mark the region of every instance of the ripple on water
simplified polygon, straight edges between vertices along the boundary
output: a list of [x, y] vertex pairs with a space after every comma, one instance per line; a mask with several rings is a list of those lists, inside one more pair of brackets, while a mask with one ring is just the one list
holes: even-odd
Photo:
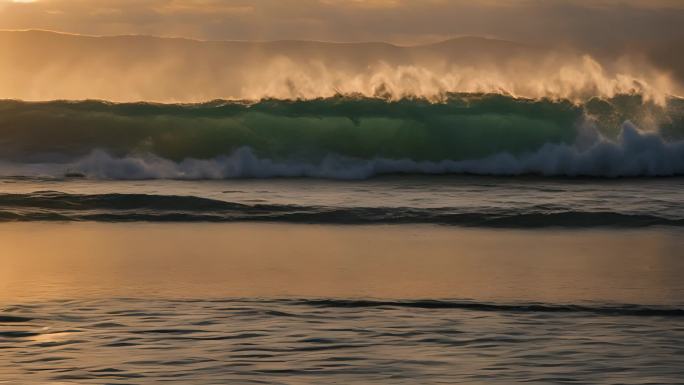
[[63, 382], [89, 384], [100, 381], [114, 384], [137, 383], [310, 383], [331, 382], [369, 384], [378, 383], [433, 383], [515, 381], [606, 383], [678, 383], [684, 376], [684, 332], [681, 309], [632, 306], [594, 306], [535, 304], [479, 304], [455, 301], [416, 301], [268, 300], [176, 301], [115, 300], [58, 301], [8, 307], [0, 316], [0, 373], [5, 380], [19, 384]]

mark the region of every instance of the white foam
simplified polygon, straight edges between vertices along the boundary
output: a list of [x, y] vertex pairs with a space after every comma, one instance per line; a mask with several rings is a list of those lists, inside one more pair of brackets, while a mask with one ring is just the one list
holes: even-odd
[[485, 158], [469, 160], [418, 161], [410, 159], [396, 159], [376, 158], [367, 160], [331, 154], [316, 163], [290, 160], [280, 161], [259, 157], [248, 147], [239, 148], [230, 155], [207, 160], [191, 159], [176, 162], [150, 154], [118, 158], [98, 149], [87, 156], [69, 164], [0, 164], [0, 174], [6, 175], [45, 176], [63, 176], [66, 171], [81, 173], [90, 178], [99, 179], [210, 179], [286, 177], [309, 177], [339, 179], [365, 179], [376, 175], [396, 173], [439, 174], [517, 175], [530, 174], [549, 176], [585, 176], [608, 177], [657, 176], [684, 175], [684, 141], [667, 142], [659, 134], [642, 132], [630, 122], [624, 122], [617, 141], [611, 141], [594, 131], [581, 136], [576, 144], [546, 144], [535, 152], [518, 155], [500, 153]]

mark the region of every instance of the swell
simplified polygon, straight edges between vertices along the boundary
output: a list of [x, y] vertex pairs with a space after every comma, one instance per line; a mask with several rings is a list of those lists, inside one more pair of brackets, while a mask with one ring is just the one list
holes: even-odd
[[[169, 299], [167, 306], [184, 306], [188, 304], [197, 304], [212, 308], [239, 310], [246, 314], [258, 314], [271, 317], [306, 317], [309, 312], [301, 308], [338, 309], [371, 309], [386, 310], [394, 308], [401, 309], [444, 310], [448, 309], [487, 312], [571, 314], [576, 313], [586, 313], [604, 316], [682, 317], [684, 317], [684, 308], [674, 305], [653, 305], [622, 303], [585, 303], [581, 304], [537, 302], [490, 302], [462, 299], [385, 299], [363, 298], [298, 298], [274, 298], [254, 299], [238, 298], [196, 299]], [[39, 319], [48, 319], [53, 316], [38, 316], [28, 317], [5, 313], [0, 313], [0, 323], [12, 324], [29, 322]], [[143, 299], [132, 297], [127, 298], [116, 298], [111, 301], [135, 305], [139, 304]], [[186, 332], [186, 329], [153, 329], [153, 333], [171, 333]], [[143, 311], [138, 312], [120, 311], [107, 314], [131, 314], [144, 316], [155, 314]], [[93, 306], [91, 301], [83, 302], [76, 300], [68, 300], [73, 305], [86, 304]], [[120, 324], [115, 323], [111, 324], [106, 323], [94, 325], [101, 327]], [[94, 305], [108, 304], [97, 301]]]
[[200, 104], [111, 103], [98, 101], [70, 101], [36, 102], [0, 101], [0, 175], [60, 176], [66, 174], [108, 179], [145, 179], [149, 178], [214, 179], [248, 177], [288, 177], [295, 176], [355, 179], [390, 173], [461, 173], [499, 175], [535, 174], [577, 176], [650, 176], [681, 175], [684, 171], [684, 100], [671, 98], [665, 107], [646, 101], [640, 95], [623, 95], [608, 99], [594, 98], [581, 105], [565, 100], [534, 100], [487, 94], [451, 94], [446, 100], [436, 103], [421, 99], [388, 100], [351, 96], [309, 100], [264, 100], [257, 102], [216, 101]]
[[548, 313], [591, 313], [600, 315], [621, 316], [656, 316], [679, 317], [684, 316], [684, 309], [675, 307], [663, 306], [654, 307], [641, 305], [625, 304], [591, 306], [587, 305], [564, 304], [528, 303], [513, 304], [450, 300], [394, 300], [390, 301], [382, 300], [348, 299], [302, 299], [300, 300], [286, 300], [287, 303], [324, 308], [405, 308], [428, 309], [455, 309], [492, 312]]
[[394, 207], [347, 207], [262, 204], [249, 205], [197, 197], [136, 194], [109, 194], [91, 195], [67, 194], [51, 191], [45, 191], [26, 194], [0, 194], [0, 221], [88, 221], [121, 222], [143, 221], [156, 222], [269, 222], [327, 224], [432, 224], [481, 227], [523, 228], [564, 227], [572, 228], [603, 227], [631, 228], [653, 226], [684, 226], [684, 217], [628, 212], [574, 210], [556, 205], [533, 205], [511, 208], [486, 208], [443, 207], [437, 208]]

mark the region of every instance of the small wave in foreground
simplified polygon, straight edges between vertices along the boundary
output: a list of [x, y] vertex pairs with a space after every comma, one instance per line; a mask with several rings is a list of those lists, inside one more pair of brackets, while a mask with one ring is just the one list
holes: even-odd
[[68, 194], [51, 191], [41, 191], [27, 194], [0, 194], [0, 221], [91, 221], [114, 222], [146, 221], [155, 222], [272, 222], [326, 224], [433, 224], [485, 227], [523, 228], [550, 227], [617, 227], [684, 226], [684, 219], [672, 213], [617, 212], [595, 211], [574, 211], [566, 207], [548, 204], [542, 204], [511, 207], [484, 207], [480, 208], [464, 207], [369, 207], [309, 206], [290, 204], [244, 204], [191, 196], [177, 196], [142, 194], [98, 194], [90, 195]]

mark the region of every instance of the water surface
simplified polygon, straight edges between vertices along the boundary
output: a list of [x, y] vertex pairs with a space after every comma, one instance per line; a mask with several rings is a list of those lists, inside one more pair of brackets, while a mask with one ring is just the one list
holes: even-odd
[[0, 224], [0, 249], [3, 260], [0, 283], [0, 377], [12, 384], [149, 384], [163, 382], [183, 384], [252, 383], [306, 384], [327, 381], [343, 383], [508, 383], [516, 381], [591, 383], [678, 383], [684, 375], [684, 299], [681, 228], [554, 230], [471, 229], [435, 225], [347, 226], [278, 224], [144, 223], [54, 223], [32, 222]]

